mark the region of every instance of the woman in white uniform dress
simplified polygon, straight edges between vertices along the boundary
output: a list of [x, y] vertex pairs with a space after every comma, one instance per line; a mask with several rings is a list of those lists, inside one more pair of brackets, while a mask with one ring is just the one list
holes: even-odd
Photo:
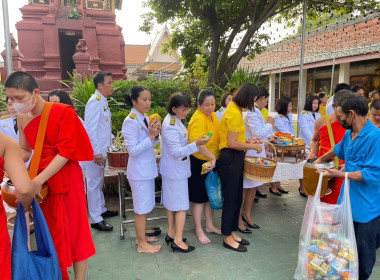
[[130, 94], [125, 95], [125, 102], [127, 106], [134, 106], [130, 113], [124, 121], [122, 128], [122, 132], [129, 155], [127, 170], [127, 177], [132, 190], [132, 194], [135, 216], [135, 224], [137, 239], [137, 251], [143, 253], [156, 253], [161, 249], [161, 245], [153, 245], [148, 243], [145, 234], [147, 217], [149, 212], [153, 210], [155, 203], [155, 179], [158, 175], [156, 160], [154, 154], [154, 147], [157, 142], [161, 128], [161, 124], [157, 122], [150, 124], [148, 117], [144, 115], [150, 109], [151, 103], [151, 94], [147, 88], [140, 86], [136, 86], [132, 88]]
[[215, 113], [217, 116], [220, 123], [221, 121], [222, 117], [225, 112], [228, 105], [232, 100], [233, 95], [231, 94], [233, 93], [224, 93], [221, 98], [221, 108], [216, 111]]
[[298, 124], [300, 128], [300, 132], [299, 137], [304, 139], [307, 148], [310, 148], [310, 144], [314, 130], [314, 125], [317, 119], [318, 119], [322, 116], [318, 113], [320, 102], [319, 98], [316, 96], [312, 95], [307, 98], [305, 103], [304, 110], [299, 116], [298, 120]]
[[185, 119], [190, 111], [191, 103], [191, 99], [180, 93], [173, 93], [170, 97], [167, 107], [168, 114], [163, 121], [161, 137], [162, 154], [160, 164], [160, 172], [162, 176], [162, 200], [163, 204], [167, 210], [168, 224], [168, 234], [165, 239], [168, 245], [170, 242], [173, 251], [177, 250], [186, 253], [196, 249], [192, 246], [185, 244], [186, 239], [183, 239], [183, 231], [186, 218], [186, 211], [189, 207], [188, 179], [191, 175], [190, 164], [190, 155], [199, 151], [199, 146], [205, 144], [208, 140], [203, 137], [192, 143], [188, 144], [188, 133], [186, 128], [182, 121]]
[[[266, 124], [260, 109], [264, 108], [268, 104], [269, 94], [267, 90], [263, 87], [258, 87], [258, 94], [255, 100], [255, 106], [253, 110], [247, 112], [244, 118], [244, 120], [246, 131], [246, 139], [250, 139], [256, 137], [260, 138], [262, 140], [268, 140], [269, 138], [273, 139], [272, 130], [272, 126], [274, 123], [274, 118], [269, 116]], [[243, 202], [242, 204], [239, 222], [239, 231], [245, 233], [251, 233], [250, 229], [244, 228], [243, 220], [249, 228], [259, 228], [259, 226], [252, 222], [251, 212], [256, 194], [257, 187], [258, 187], [264, 184], [262, 182], [254, 181], [244, 178], [243, 181]], [[258, 153], [254, 150], [248, 150], [246, 154], [247, 156], [262, 157], [266, 157], [265, 146], [262, 142], [262, 151]]]

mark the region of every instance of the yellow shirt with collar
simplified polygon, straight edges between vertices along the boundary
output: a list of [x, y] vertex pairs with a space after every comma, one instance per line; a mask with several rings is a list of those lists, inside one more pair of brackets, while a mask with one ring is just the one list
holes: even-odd
[[228, 132], [234, 132], [238, 133], [238, 141], [244, 143], [246, 142], [245, 131], [245, 127], [241, 109], [233, 102], [231, 101], [228, 106], [224, 115], [223, 116], [220, 126], [220, 140], [219, 149], [228, 148], [227, 141], [227, 136]]
[[325, 106], [324, 105], [320, 105], [318, 113], [319, 112], [321, 115], [322, 116], [326, 115], [327, 110]]
[[[211, 119], [203, 113], [198, 109], [197, 109], [191, 118], [188, 126], [189, 142], [190, 143], [194, 142], [200, 138], [201, 136], [206, 135], [210, 131], [214, 132], [210, 139], [205, 145], [210, 152], [214, 154], [216, 158], [219, 158], [220, 151], [219, 148], [219, 121], [214, 111], [211, 116]], [[201, 160], [209, 161], [208, 158], [199, 153], [195, 153], [193, 156]]]

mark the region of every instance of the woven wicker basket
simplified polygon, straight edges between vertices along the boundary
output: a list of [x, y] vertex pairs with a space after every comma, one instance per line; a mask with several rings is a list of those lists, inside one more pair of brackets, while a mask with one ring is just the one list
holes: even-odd
[[247, 179], [255, 181], [264, 182], [272, 182], [273, 177], [277, 164], [277, 152], [274, 146], [269, 142], [265, 141], [268, 145], [272, 146], [275, 155], [275, 159], [274, 160], [267, 158], [263, 158], [266, 160], [274, 163], [276, 164], [272, 166], [266, 165], [253, 163], [248, 160], [250, 158], [256, 158], [258, 157], [247, 156], [245, 157], [244, 164], [244, 175]]

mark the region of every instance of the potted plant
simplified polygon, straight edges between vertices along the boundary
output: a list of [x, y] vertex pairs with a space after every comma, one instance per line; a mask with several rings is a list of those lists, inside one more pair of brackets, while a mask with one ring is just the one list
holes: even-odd
[[114, 140], [112, 145], [107, 148], [107, 152], [108, 164], [110, 169], [126, 169], [127, 167], [129, 155], [126, 148], [123, 137], [122, 136], [120, 131], [119, 131], [116, 136]]

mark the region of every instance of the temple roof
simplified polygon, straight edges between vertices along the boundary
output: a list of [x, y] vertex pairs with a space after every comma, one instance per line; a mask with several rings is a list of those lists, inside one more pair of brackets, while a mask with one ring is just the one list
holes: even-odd
[[131, 66], [142, 66], [145, 62], [147, 56], [150, 49], [150, 45], [125, 45], [125, 60], [126, 66], [130, 65]]

